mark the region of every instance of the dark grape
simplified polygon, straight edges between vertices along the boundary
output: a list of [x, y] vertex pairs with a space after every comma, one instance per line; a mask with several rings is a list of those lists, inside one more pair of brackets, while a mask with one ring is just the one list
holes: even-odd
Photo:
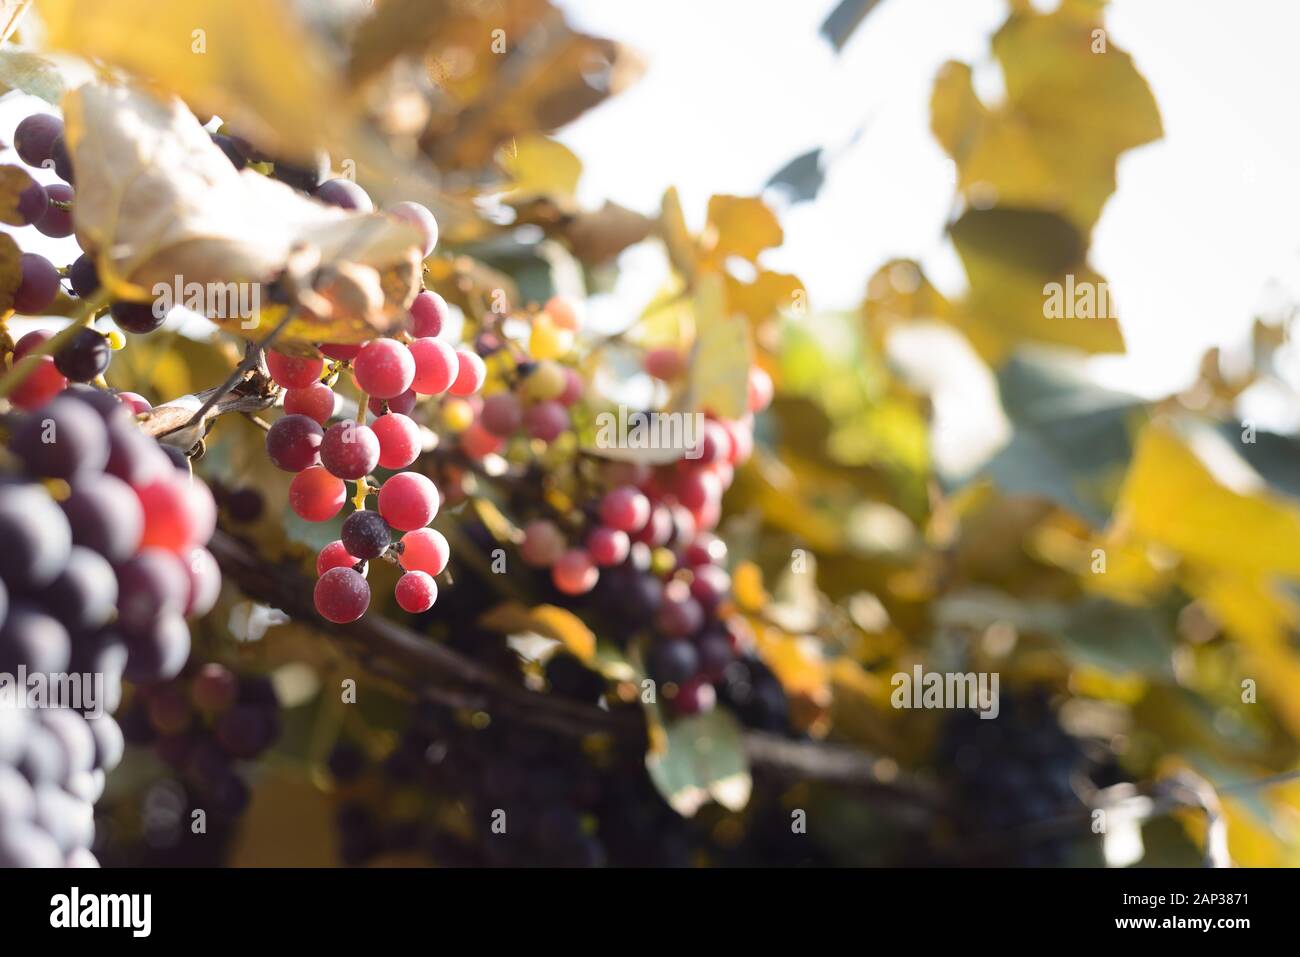
[[74, 337], [55, 357], [55, 364], [59, 371], [72, 382], [87, 382], [106, 371], [111, 361], [111, 350], [105, 337], [94, 329], [83, 328]]
[[153, 624], [165, 616], [179, 616], [184, 610], [190, 588], [187, 574], [179, 559], [172, 553], [159, 548], [146, 548], [119, 567], [117, 574], [119, 586], [119, 620], [122, 628], [128, 637], [154, 635]]
[[42, 219], [49, 208], [49, 195], [41, 184], [32, 181], [29, 185], [22, 188], [18, 195], [17, 210], [19, 216], [23, 221], [25, 225], [34, 225]]
[[60, 207], [55, 203], [72, 203], [76, 197], [71, 187], [61, 183], [45, 185], [49, 206], [44, 215], [34, 225], [39, 232], [53, 238], [61, 238], [71, 236], [74, 231], [73, 219], [71, 210]]
[[647, 665], [650, 674], [657, 682], [683, 684], [695, 675], [700, 667], [700, 654], [690, 642], [674, 640], [662, 640], [655, 642], [647, 657]]
[[43, 313], [55, 300], [60, 286], [60, 278], [57, 270], [49, 260], [42, 256], [32, 253], [22, 253], [20, 257], [20, 281], [13, 295], [12, 307], [16, 312], [32, 315]]
[[183, 618], [179, 614], [165, 613], [149, 622], [145, 628], [138, 629], [127, 639], [128, 655], [125, 676], [135, 682], [148, 683], [169, 680], [179, 674], [189, 656], [191, 644], [190, 633]]
[[14, 133], [14, 148], [23, 162], [30, 166], [41, 167], [52, 158], [53, 142], [63, 134], [63, 122], [59, 117], [44, 113], [36, 113], [24, 118], [17, 126]]
[[27, 415], [14, 431], [11, 449], [19, 456], [30, 473], [37, 476], [70, 479], [79, 472], [96, 473], [102, 471], [109, 459], [109, 438], [102, 419], [84, 403], [69, 398], [57, 397], [38, 412]]
[[343, 179], [332, 179], [324, 182], [316, 189], [315, 196], [324, 203], [345, 209], [365, 213], [373, 212], [373, 203], [364, 189], [351, 180]]
[[39, 594], [46, 608], [73, 633], [94, 630], [106, 624], [112, 616], [117, 599], [118, 583], [112, 568], [106, 560], [96, 552], [79, 545], [73, 545], [67, 564], [58, 578]]
[[4, 484], [0, 486], [0, 571], [0, 577], [13, 589], [34, 589], [46, 586], [62, 571], [71, 549], [72, 537], [67, 521], [61, 511], [41, 488], [32, 485]]
[[229, 136], [214, 132], [211, 136], [212, 141], [220, 148], [230, 161], [236, 170], [243, 170], [248, 164], [248, 159], [240, 149], [236, 140]]
[[54, 171], [59, 178], [70, 184], [75, 183], [72, 161], [64, 136], [60, 134], [54, 140], [51, 146], [51, 153], [50, 157]]
[[159, 328], [165, 321], [167, 313], [154, 303], [118, 301], [111, 306], [110, 313], [116, 323], [123, 331], [134, 334], [146, 334]]
[[42, 609], [26, 602], [15, 602], [9, 611], [4, 624], [0, 629], [0, 672], [15, 674], [19, 665], [26, 665], [29, 672], [50, 673], [66, 671], [71, 655], [71, 644], [66, 628]]
[[83, 253], [69, 267], [68, 276], [73, 290], [78, 297], [85, 298], [90, 297], [100, 289], [100, 281], [94, 257], [87, 253]]
[[391, 543], [391, 532], [386, 522], [375, 512], [367, 510], [354, 511], [342, 524], [341, 539], [344, 547], [349, 554], [363, 560], [380, 557]]

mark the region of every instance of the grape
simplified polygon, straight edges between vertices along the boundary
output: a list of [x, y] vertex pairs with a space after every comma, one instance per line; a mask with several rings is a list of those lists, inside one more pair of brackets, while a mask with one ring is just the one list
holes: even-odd
[[373, 203], [364, 189], [351, 180], [343, 179], [330, 179], [321, 184], [316, 190], [315, 195], [318, 200], [333, 206], [362, 213], [371, 213], [374, 208]]
[[433, 607], [437, 597], [437, 584], [431, 576], [421, 571], [409, 571], [402, 575], [395, 588], [395, 595], [398, 605], [406, 612], [416, 614], [426, 611]]
[[336, 403], [336, 394], [322, 382], [314, 382], [305, 388], [292, 388], [285, 392], [284, 403], [285, 414], [298, 414], [305, 415], [323, 425], [334, 414]]
[[727, 556], [727, 547], [724, 541], [711, 533], [707, 532], [700, 532], [682, 554], [686, 565], [691, 566], [723, 563]]
[[59, 741], [65, 757], [68, 777], [83, 773], [88, 773], [94, 769], [96, 749], [95, 740], [86, 720], [80, 713], [64, 708], [42, 710], [41, 722]]
[[94, 257], [87, 253], [83, 253], [70, 265], [68, 273], [72, 288], [78, 297], [83, 298], [90, 297], [100, 289], [100, 281]]
[[109, 457], [104, 471], [134, 486], [144, 484], [163, 474], [169, 474], [171, 470], [169, 462], [155, 441], [128, 419], [116, 417], [108, 421]]
[[14, 346], [13, 355], [15, 362], [31, 353], [38, 347], [53, 337], [53, 332], [42, 329], [30, 332], [20, 338]]
[[630, 548], [630, 541], [626, 532], [599, 525], [591, 531], [586, 540], [586, 548], [592, 560], [599, 566], [612, 566], [621, 564], [627, 558]]
[[459, 371], [457, 352], [443, 340], [435, 338], [417, 338], [410, 344], [409, 352], [413, 359], [415, 370], [411, 385], [412, 390], [420, 395], [438, 395], [447, 391], [452, 385]]
[[[699, 656], [701, 675], [709, 681], [719, 681], [723, 679], [726, 669], [736, 657], [730, 639], [725, 632], [715, 629], [708, 629], [695, 640]], [[672, 645], [684, 645], [686, 642], [667, 642]]]
[[706, 713], [714, 709], [716, 702], [716, 692], [712, 685], [700, 679], [694, 679], [679, 686], [677, 694], [669, 701], [674, 712], [681, 715], [689, 715]]
[[42, 256], [32, 253], [21, 253], [20, 258], [20, 281], [13, 293], [12, 308], [19, 313], [33, 315], [43, 312], [54, 302], [60, 287], [60, 277], [58, 271], [49, 260]]
[[120, 726], [113, 718], [106, 714], [88, 722], [95, 746], [94, 766], [96, 770], [107, 772], [113, 770], [120, 762], [123, 756], [125, 743]]
[[731, 579], [727, 572], [716, 565], [707, 564], [696, 567], [693, 572], [694, 576], [690, 586], [691, 594], [706, 612], [712, 612], [730, 591]]
[[415, 338], [430, 338], [440, 335], [446, 323], [448, 308], [444, 299], [433, 291], [422, 291], [414, 299], [409, 309], [412, 321], [412, 333]]
[[696, 457], [684, 459], [681, 464], [690, 466], [707, 465], [719, 462], [727, 462], [731, 454], [731, 438], [726, 429], [715, 420], [706, 420], [699, 443], [692, 451]]
[[459, 441], [462, 450], [469, 458], [478, 460], [499, 451], [503, 444], [502, 438], [490, 432], [480, 423], [475, 421], [461, 434]]
[[216, 740], [227, 753], [238, 758], [253, 758], [271, 744], [276, 735], [275, 719], [271, 714], [255, 705], [241, 703], [233, 707], [219, 718], [214, 728]]
[[82, 328], [73, 338], [54, 358], [56, 367], [65, 377], [74, 382], [88, 382], [104, 372], [109, 366], [111, 359], [111, 351], [105, 336], [91, 328]]
[[403, 415], [409, 415], [416, 405], [418, 397], [413, 389], [409, 389], [395, 398], [383, 399], [372, 397], [368, 399], [368, 408], [374, 415], [379, 416], [391, 412]]
[[682, 685], [696, 674], [700, 666], [700, 656], [696, 648], [689, 641], [660, 640], [654, 642], [647, 656], [647, 671], [656, 682]]
[[183, 557], [189, 580], [189, 586], [186, 605], [183, 612], [186, 617], [200, 617], [207, 614], [214, 606], [219, 595], [221, 586], [220, 569], [215, 559], [207, 549], [200, 546], [193, 546]]
[[462, 433], [474, 423], [477, 412], [473, 404], [467, 400], [453, 397], [444, 399], [441, 412], [443, 421], [450, 432], [457, 433]]
[[415, 422], [406, 415], [390, 412], [377, 418], [371, 427], [379, 443], [379, 452], [378, 465], [388, 469], [402, 469], [412, 464], [420, 453], [422, 442], [420, 431]]
[[237, 171], [248, 167], [248, 158], [243, 154], [234, 138], [223, 134], [215, 133], [210, 135], [213, 143], [219, 147]]
[[139, 415], [152, 410], [152, 405], [142, 396], [133, 392], [119, 392], [115, 395], [125, 409], [126, 408], [132, 415]]
[[147, 699], [146, 708], [150, 723], [159, 734], [168, 736], [180, 734], [188, 730], [193, 721], [193, 715], [189, 701], [175, 684], [166, 684], [152, 690]]
[[722, 496], [721, 482], [713, 472], [696, 469], [679, 476], [675, 486], [676, 495], [681, 504], [692, 511], [697, 512], [719, 502]]
[[34, 813], [35, 807], [34, 795], [26, 779], [14, 768], [7, 763], [0, 763], [0, 827], [5, 821], [20, 820], [29, 820]]
[[280, 469], [292, 472], [299, 472], [319, 463], [321, 449], [325, 433], [320, 424], [307, 416], [294, 414], [285, 416], [273, 423], [266, 436], [266, 448], [269, 459]]
[[505, 392], [488, 397], [484, 402], [480, 420], [485, 429], [497, 436], [508, 437], [515, 433], [523, 425], [523, 408], [517, 397], [513, 393]]
[[328, 358], [341, 361], [351, 361], [361, 350], [361, 344], [322, 344], [317, 347], [321, 353]]
[[544, 442], [552, 442], [567, 430], [570, 424], [569, 414], [563, 405], [554, 401], [544, 401], [531, 406], [525, 414], [525, 425], [530, 436]]
[[530, 521], [524, 528], [524, 538], [520, 548], [521, 556], [526, 563], [535, 567], [551, 567], [565, 551], [567, 543], [563, 534], [555, 523], [544, 519]]
[[74, 229], [71, 209], [64, 209], [54, 204], [74, 202], [74, 192], [72, 188], [62, 183], [55, 183], [45, 186], [49, 203], [49, 207], [39, 221], [34, 224], [37, 230], [47, 236], [54, 238], [62, 238], [73, 235]]
[[190, 634], [183, 618], [177, 613], [160, 614], [144, 628], [129, 636], [127, 641], [128, 655], [125, 677], [135, 682], [148, 683], [171, 680], [180, 672], [189, 656], [191, 644]]
[[324, 547], [318, 555], [316, 562], [316, 572], [318, 577], [332, 568], [344, 567], [350, 568], [358, 564], [360, 559], [349, 553], [342, 540], [337, 540]]
[[486, 379], [486, 367], [484, 361], [475, 353], [465, 349], [457, 349], [456, 353], [458, 364], [456, 377], [449, 387], [449, 391], [454, 395], [462, 397], [472, 395], [481, 389]]
[[264, 354], [272, 380], [285, 389], [304, 389], [318, 382], [324, 367], [324, 361], [319, 358], [286, 355], [269, 349]]
[[236, 701], [238, 690], [238, 680], [235, 674], [227, 668], [217, 663], [207, 663], [200, 667], [191, 682], [191, 694], [197, 711], [209, 717], [217, 716], [229, 709]]
[[[0, 625], [3, 625], [8, 609], [9, 602], [8, 591], [2, 580], [0, 580]], [[0, 765], [4, 761], [0, 759]]]
[[354, 375], [359, 387], [369, 395], [385, 399], [399, 396], [411, 388], [416, 372], [416, 364], [410, 350], [404, 345], [392, 339], [381, 338], [365, 343], [353, 363]]
[[691, 596], [689, 586], [680, 581], [671, 581], [664, 588], [663, 600], [656, 617], [656, 624], [660, 633], [669, 638], [684, 638], [696, 633], [704, 625], [705, 619], [704, 611], [699, 602]]
[[264, 504], [262, 496], [255, 488], [241, 488], [228, 493], [224, 496], [224, 504], [233, 521], [240, 523], [249, 523], [257, 520], [263, 512]]
[[325, 431], [320, 447], [320, 462], [327, 470], [339, 478], [358, 480], [371, 472], [378, 464], [380, 453], [379, 439], [370, 427], [348, 420], [335, 424]]
[[75, 182], [74, 172], [71, 157], [66, 142], [64, 134], [60, 134], [54, 140], [51, 146], [51, 158], [54, 171], [59, 178], [70, 184]]
[[24, 118], [16, 127], [13, 138], [13, 146], [23, 162], [32, 167], [43, 167], [46, 162], [52, 158], [52, 149], [54, 140], [63, 134], [63, 122], [59, 117], [44, 113], [35, 113]]
[[567, 383], [564, 367], [553, 361], [547, 360], [536, 363], [523, 381], [521, 389], [524, 396], [533, 401], [544, 401], [558, 398], [565, 390]]
[[556, 399], [564, 406], [572, 406], [584, 395], [585, 385], [580, 375], [572, 368], [564, 367], [565, 387], [563, 391]]
[[639, 491], [629, 485], [610, 490], [600, 502], [599, 511], [602, 523], [612, 528], [630, 533], [639, 532], [650, 520], [651, 510], [649, 500]]
[[29, 180], [27, 184], [19, 190], [16, 208], [16, 212], [24, 225], [33, 225], [41, 220], [49, 208], [49, 196], [44, 187], [37, 182]]
[[61, 623], [42, 609], [25, 601], [15, 601], [10, 608], [0, 629], [0, 672], [14, 674], [19, 666], [25, 664], [30, 672], [49, 673], [66, 671], [71, 655], [71, 645], [68, 633]]
[[438, 225], [432, 213], [425, 207], [417, 203], [407, 201], [396, 203], [387, 210], [388, 214], [400, 221], [408, 223], [415, 227], [421, 235], [422, 245], [422, 258], [427, 258], [434, 250], [438, 237]]
[[671, 381], [677, 378], [685, 371], [686, 363], [684, 355], [678, 349], [668, 348], [656, 348], [646, 352], [643, 361], [647, 373], [653, 377], [665, 381]]
[[599, 577], [599, 572], [584, 549], [571, 549], [560, 556], [551, 567], [552, 581], [557, 589], [568, 595], [576, 595], [588, 592], [595, 587]]
[[157, 329], [165, 322], [167, 313], [162, 310], [161, 304], [150, 302], [134, 302], [120, 301], [112, 304], [110, 313], [114, 321], [123, 331], [134, 334], [147, 334]]
[[37, 589], [46, 586], [56, 578], [66, 563], [71, 550], [72, 536], [66, 519], [61, 511], [40, 487], [32, 485], [0, 484], [0, 577], [13, 589]]
[[311, 160], [312, 165], [308, 166], [275, 159], [272, 177], [295, 189], [309, 193], [314, 191], [330, 174], [330, 164], [328, 156], [323, 153], [318, 153]]
[[378, 498], [379, 511], [388, 524], [401, 531], [410, 531], [427, 526], [437, 514], [439, 502], [437, 488], [431, 480], [419, 473], [403, 472], [390, 477], [381, 487]]
[[36, 413], [26, 416], [15, 429], [12, 437], [11, 448], [20, 458], [30, 473], [36, 476], [69, 479], [80, 473], [94, 473], [102, 471], [109, 459], [109, 439], [103, 420], [84, 403], [65, 397], [57, 397]]
[[554, 295], [544, 305], [543, 310], [550, 318], [555, 327], [562, 330], [573, 332], [577, 332], [580, 326], [580, 321], [574, 303], [565, 297], [558, 295]]
[[753, 451], [752, 421], [740, 421], [720, 420], [731, 441], [731, 453], [728, 462], [733, 465], [741, 465], [749, 459]]
[[55, 841], [40, 828], [26, 821], [15, 820], [0, 820], [0, 867], [37, 868], [51, 868], [63, 866], [64, 857]]
[[184, 552], [190, 545], [205, 542], [210, 538], [215, 524], [215, 506], [210, 493], [202, 482], [178, 475], [173, 472], [147, 483], [136, 485], [135, 489], [144, 514], [144, 528], [141, 545], [157, 547], [179, 553]]
[[391, 543], [391, 533], [386, 523], [376, 512], [367, 510], [358, 510], [348, 517], [342, 525], [342, 543], [349, 553], [360, 559], [368, 559], [377, 558], [385, 552]]
[[136, 555], [118, 567], [119, 603], [119, 624], [129, 637], [149, 634], [154, 623], [165, 616], [180, 616], [187, 602], [190, 586], [188, 574], [182, 561], [173, 553], [157, 548], [144, 548]]
[[437, 530], [430, 528], [420, 528], [407, 532], [401, 539], [400, 565], [407, 571], [420, 571], [435, 577], [443, 572], [449, 560], [450, 548], [446, 538]]
[[764, 411], [771, 403], [774, 395], [774, 386], [771, 378], [765, 370], [758, 366], [751, 366], [748, 375], [748, 409], [752, 412]]
[[59, 373], [53, 359], [47, 355], [38, 359], [36, 366], [10, 395], [10, 401], [18, 408], [28, 410], [39, 408], [47, 403], [66, 387], [67, 381], [63, 375]]
[[331, 474], [321, 466], [312, 466], [295, 475], [290, 485], [288, 496], [290, 506], [294, 513], [307, 521], [320, 522], [333, 518], [341, 509], [346, 499], [346, 488], [343, 481]]
[[96, 552], [79, 545], [72, 545], [67, 563], [59, 576], [40, 593], [40, 599], [46, 608], [72, 633], [94, 630], [106, 624], [112, 617], [117, 600], [118, 584], [114, 571], [105, 558]]
[[557, 328], [547, 313], [540, 313], [533, 321], [528, 346], [530, 354], [537, 360], [559, 358], [572, 347], [572, 334]]
[[355, 621], [363, 615], [369, 604], [370, 590], [365, 578], [353, 569], [340, 567], [328, 570], [319, 579], [314, 590], [314, 601], [317, 611], [327, 620], [340, 624]]

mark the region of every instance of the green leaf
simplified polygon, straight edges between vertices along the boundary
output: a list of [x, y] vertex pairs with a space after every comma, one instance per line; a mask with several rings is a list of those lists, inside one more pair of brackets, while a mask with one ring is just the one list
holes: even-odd
[[691, 817], [711, 799], [732, 811], [740, 811], [748, 803], [752, 785], [741, 725], [729, 709], [719, 708], [706, 714], [677, 719], [669, 723], [664, 730], [667, 744], [665, 752], [647, 754], [646, 763], [651, 779], [665, 800], [682, 816]]

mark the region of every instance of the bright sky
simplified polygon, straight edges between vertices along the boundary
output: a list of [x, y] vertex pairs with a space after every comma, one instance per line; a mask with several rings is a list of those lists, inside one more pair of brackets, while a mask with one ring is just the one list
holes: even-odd
[[[688, 215], [697, 225], [712, 192], [752, 194], [790, 158], [819, 145], [838, 153], [818, 200], [782, 212], [786, 244], [771, 255], [770, 266], [797, 273], [809, 287], [813, 309], [853, 309], [861, 300], [866, 280], [880, 263], [896, 255], [915, 257], [944, 291], [960, 292], [963, 272], [942, 235], [952, 196], [953, 166], [929, 133], [928, 103], [934, 75], [943, 61], [954, 57], [977, 65], [977, 87], [996, 90], [1000, 79], [988, 53], [988, 38], [1006, 16], [1005, 0], [883, 0], [838, 57], [816, 32], [834, 0], [661, 0], [651, 5], [568, 0], [563, 4], [576, 25], [631, 43], [651, 64], [640, 83], [616, 100], [582, 118], [560, 136], [586, 163], [580, 193], [591, 204], [608, 197], [642, 211], [654, 211], [666, 186], [678, 185]], [[1112, 0], [1107, 20], [1111, 41], [1130, 52], [1153, 89], [1167, 131], [1164, 140], [1124, 155], [1117, 188], [1093, 236], [1092, 264], [1109, 280], [1130, 350], [1124, 358], [1093, 360], [1094, 369], [1106, 383], [1155, 397], [1186, 385], [1207, 345], [1240, 343], [1260, 305], [1277, 300], [1277, 283], [1300, 301], [1300, 125], [1295, 122], [1294, 38], [1300, 34], [1300, 4], [1275, 0]], [[638, 311], [663, 279], [662, 262], [648, 250], [637, 252], [606, 311]]]

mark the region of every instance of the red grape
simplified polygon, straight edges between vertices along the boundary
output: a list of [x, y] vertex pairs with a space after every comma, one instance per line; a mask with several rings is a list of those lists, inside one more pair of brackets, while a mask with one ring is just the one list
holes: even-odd
[[706, 681], [697, 678], [680, 685], [677, 694], [671, 699], [670, 704], [673, 711], [682, 715], [690, 715], [711, 712], [716, 705], [716, 692], [713, 686]]
[[433, 577], [441, 574], [448, 562], [450, 555], [450, 548], [446, 539], [440, 532], [431, 528], [420, 528], [407, 532], [401, 539], [400, 565], [408, 571], [421, 571]]
[[438, 395], [447, 391], [455, 379], [459, 369], [457, 355], [454, 349], [444, 340], [426, 337], [416, 339], [410, 344], [409, 353], [413, 357], [415, 370], [411, 387], [418, 395]]
[[481, 459], [500, 450], [504, 441], [498, 436], [491, 433], [479, 422], [475, 421], [460, 435], [459, 440], [462, 451], [469, 457], [473, 459]]
[[379, 439], [370, 427], [349, 420], [337, 423], [326, 430], [320, 448], [320, 463], [334, 475], [344, 479], [359, 479], [371, 472], [378, 464], [380, 453]]
[[432, 213], [425, 207], [417, 203], [406, 201], [394, 204], [386, 211], [392, 216], [415, 227], [420, 232], [422, 243], [422, 258], [427, 258], [432, 252], [436, 245], [438, 237], [438, 225]]
[[341, 509], [346, 499], [346, 489], [343, 481], [331, 474], [322, 466], [312, 466], [298, 473], [291, 482], [288, 495], [290, 507], [295, 514], [308, 521], [321, 522], [333, 518]]
[[525, 563], [537, 567], [550, 567], [563, 553], [567, 545], [564, 535], [554, 523], [545, 519], [536, 519], [528, 523], [524, 529], [524, 538], [520, 547], [521, 555]]
[[679, 476], [675, 486], [676, 495], [681, 504], [692, 511], [697, 512], [720, 501], [722, 494], [722, 486], [719, 477], [711, 472], [700, 470], [694, 470]]
[[635, 488], [630, 486], [622, 486], [607, 493], [601, 501], [599, 509], [602, 522], [609, 527], [631, 533], [641, 530], [649, 520], [651, 512], [650, 504], [647, 498]]
[[648, 351], [644, 357], [644, 366], [648, 374], [663, 381], [670, 381], [676, 379], [685, 371], [686, 363], [685, 358], [679, 350], [671, 348], [657, 348]]
[[280, 469], [291, 472], [299, 472], [318, 463], [325, 432], [317, 421], [304, 415], [294, 414], [284, 416], [273, 424], [266, 435], [266, 448], [269, 459]]
[[724, 541], [711, 533], [702, 531], [685, 550], [683, 555], [685, 563], [689, 566], [695, 566], [709, 564], [720, 564], [726, 560], [727, 548]]
[[552, 580], [556, 588], [565, 594], [574, 595], [588, 593], [596, 584], [600, 574], [584, 549], [571, 549], [560, 556], [551, 568]]
[[19, 313], [32, 315], [41, 313], [54, 302], [60, 287], [60, 277], [58, 271], [49, 260], [42, 256], [32, 253], [21, 253], [20, 258], [20, 282], [13, 293], [12, 308]]
[[361, 350], [361, 344], [319, 344], [318, 349], [322, 355], [333, 360], [346, 361], [354, 359]]
[[559, 437], [570, 425], [569, 415], [564, 406], [554, 401], [544, 401], [531, 406], [525, 414], [525, 422], [528, 432], [532, 437], [548, 443]]
[[696, 599], [691, 596], [690, 587], [681, 581], [675, 580], [665, 584], [662, 601], [655, 621], [660, 633], [669, 638], [685, 638], [700, 630], [705, 621], [704, 609]]
[[50, 204], [42, 218], [34, 224], [38, 231], [53, 238], [61, 238], [73, 235], [74, 228], [71, 210], [54, 205], [55, 202], [69, 203], [74, 201], [75, 194], [71, 187], [61, 183], [53, 183], [45, 187]]
[[316, 381], [303, 388], [289, 388], [284, 397], [284, 408], [286, 413], [304, 415], [323, 425], [334, 413], [336, 402], [335, 392], [322, 382]]
[[192, 495], [187, 487], [191, 481], [172, 470], [171, 474], [165, 474], [146, 484], [136, 486], [135, 490], [144, 515], [144, 526], [141, 542], [143, 546], [151, 546], [182, 554], [192, 545], [208, 539], [202, 537], [203, 527], [198, 523], [206, 521], [206, 515], [196, 512], [193, 503], [199, 499], [197, 493]]
[[338, 567], [327, 570], [319, 579], [314, 590], [314, 602], [317, 610], [326, 620], [340, 624], [355, 621], [363, 615], [368, 607], [370, 598], [370, 589], [365, 577], [351, 568]]
[[518, 399], [513, 393], [505, 392], [496, 394], [485, 399], [480, 419], [484, 428], [495, 435], [505, 437], [513, 435], [523, 425], [523, 409]]
[[315, 191], [316, 198], [330, 205], [363, 213], [371, 213], [374, 208], [373, 203], [364, 189], [351, 180], [345, 179], [332, 179], [324, 182]]
[[585, 384], [577, 371], [568, 367], [564, 367], [565, 383], [564, 391], [557, 397], [557, 401], [566, 406], [571, 406], [581, 398], [585, 390]]
[[398, 605], [406, 612], [416, 614], [426, 611], [434, 606], [437, 596], [437, 584], [431, 576], [421, 571], [411, 571], [406, 573], [399, 579], [395, 588], [395, 595]]
[[388, 412], [392, 412], [404, 415], [409, 415], [416, 405], [418, 397], [413, 389], [409, 389], [397, 397], [386, 399], [372, 397], [368, 398], [368, 408], [375, 416], [380, 416]]
[[19, 409], [34, 409], [44, 405], [67, 386], [67, 380], [57, 369], [52, 358], [46, 355], [38, 360], [36, 367], [10, 395], [10, 401]]
[[439, 502], [437, 489], [434, 483], [424, 475], [413, 472], [403, 472], [392, 476], [382, 485], [378, 498], [379, 512], [390, 525], [401, 531], [410, 531], [427, 526], [437, 513]]
[[316, 565], [316, 572], [319, 577], [332, 568], [344, 567], [350, 568], [356, 565], [361, 560], [347, 552], [346, 546], [341, 540], [337, 540], [325, 546], [317, 556]]
[[626, 532], [604, 526], [598, 526], [591, 531], [586, 540], [586, 548], [593, 561], [599, 566], [611, 566], [621, 564], [628, 556], [631, 543]]
[[360, 388], [371, 396], [387, 399], [399, 396], [411, 388], [416, 369], [415, 361], [408, 347], [393, 339], [381, 338], [372, 340], [363, 346], [353, 362], [354, 375]]
[[322, 358], [287, 355], [273, 350], [269, 350], [264, 353], [268, 369], [273, 380], [279, 385], [287, 389], [304, 389], [319, 381], [325, 363]]
[[387, 469], [402, 469], [412, 464], [419, 455], [422, 443], [419, 427], [412, 419], [405, 415], [390, 412], [377, 418], [371, 427], [379, 443], [379, 455], [378, 464]]
[[774, 396], [774, 386], [771, 378], [765, 370], [758, 366], [751, 366], [748, 377], [748, 407], [751, 412], [758, 412], [768, 408]]
[[480, 391], [486, 379], [486, 367], [483, 359], [473, 352], [462, 348], [456, 351], [458, 363], [458, 369], [456, 377], [449, 390], [453, 395], [462, 396], [468, 396]]
[[730, 591], [731, 579], [727, 572], [717, 565], [706, 564], [695, 567], [693, 571], [694, 576], [690, 586], [691, 594], [707, 612], [712, 612]]
[[444, 299], [437, 292], [423, 291], [418, 294], [410, 307], [410, 313], [412, 321], [412, 334], [417, 338], [435, 337], [440, 335], [446, 323], [448, 308]]
[[197, 710], [209, 717], [214, 717], [228, 710], [236, 701], [239, 687], [237, 678], [229, 669], [218, 663], [210, 662], [203, 665], [191, 680], [190, 688], [191, 698]]

